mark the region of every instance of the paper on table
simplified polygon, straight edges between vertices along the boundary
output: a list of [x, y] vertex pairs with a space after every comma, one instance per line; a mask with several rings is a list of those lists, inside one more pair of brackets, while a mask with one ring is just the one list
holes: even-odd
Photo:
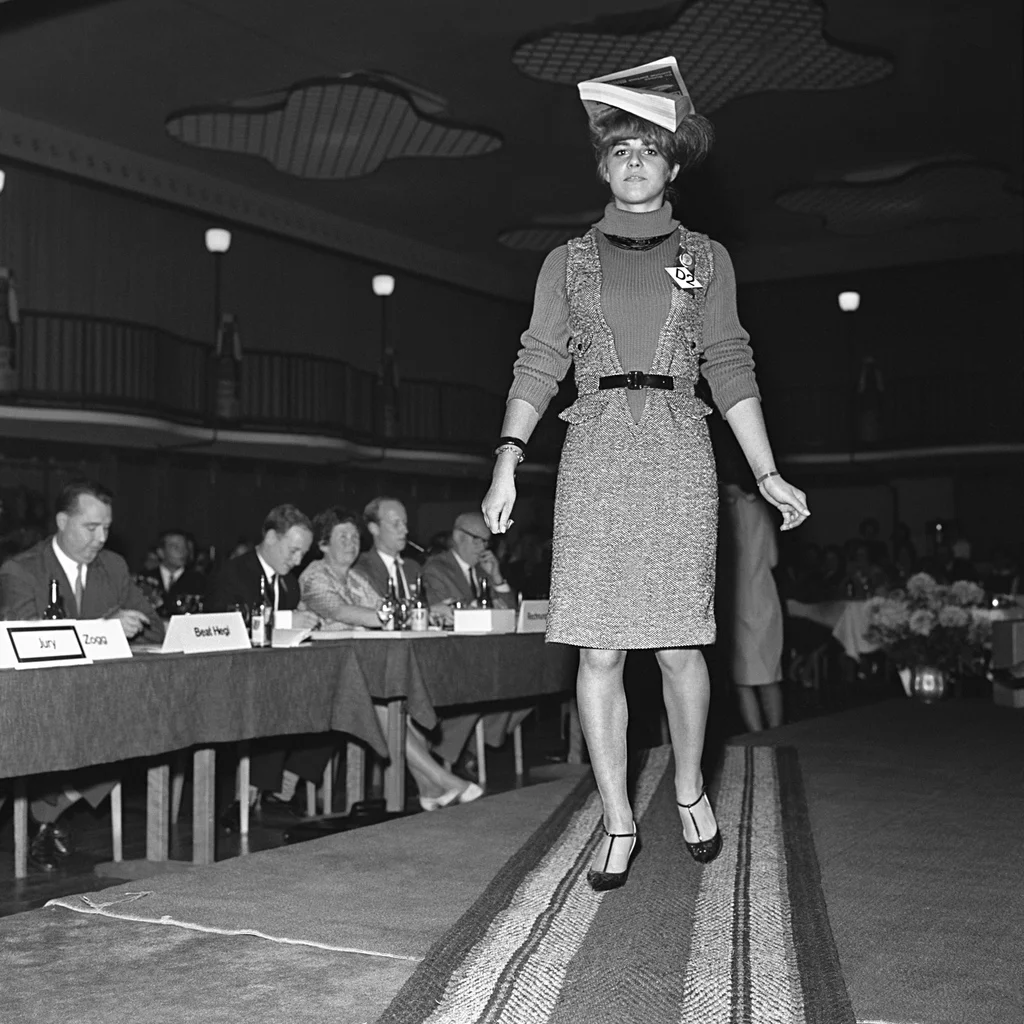
[[419, 638], [445, 636], [449, 634], [441, 630], [431, 629], [427, 631], [397, 631], [375, 630], [321, 630], [312, 632], [309, 637], [313, 640], [324, 641], [352, 639], [415, 639]]
[[299, 646], [305, 639], [311, 635], [312, 630], [308, 628], [299, 629], [291, 628], [274, 628], [272, 632], [271, 641], [271, 646], [275, 648], [286, 648]]

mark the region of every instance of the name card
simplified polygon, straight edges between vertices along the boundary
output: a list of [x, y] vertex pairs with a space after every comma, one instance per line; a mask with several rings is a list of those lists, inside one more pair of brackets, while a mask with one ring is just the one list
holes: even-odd
[[273, 623], [273, 628], [276, 635], [277, 629], [286, 630], [293, 630], [293, 612], [290, 610], [278, 610], [274, 612]]
[[196, 653], [213, 651], [249, 649], [252, 645], [240, 612], [237, 611], [171, 616], [160, 653]]
[[487, 633], [511, 633], [516, 631], [516, 611], [512, 609], [454, 609], [454, 632]]
[[82, 643], [74, 621], [69, 620], [43, 621], [11, 621], [0, 623], [0, 667], [20, 669], [55, 667], [79, 664], [91, 664], [92, 659]]
[[532, 599], [522, 601], [519, 610], [516, 631], [520, 633], [545, 633], [549, 602], [547, 599], [541, 600]]
[[77, 628], [80, 639], [86, 651], [94, 661], [113, 659], [128, 658], [133, 656], [119, 618], [111, 619], [83, 620], [77, 621]]

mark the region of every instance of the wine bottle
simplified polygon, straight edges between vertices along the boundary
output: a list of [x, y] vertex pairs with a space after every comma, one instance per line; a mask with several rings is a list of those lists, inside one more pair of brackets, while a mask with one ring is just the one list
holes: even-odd
[[415, 591], [410, 613], [410, 627], [412, 631], [427, 631], [429, 627], [429, 610], [423, 594], [422, 580], [415, 583]]
[[478, 607], [482, 609], [491, 609], [493, 606], [490, 590], [490, 585], [488, 579], [481, 575], [479, 581], [479, 588]]
[[253, 607], [251, 618], [250, 633], [252, 646], [260, 648], [268, 646], [270, 642], [267, 621], [268, 604], [267, 597], [267, 582], [265, 576], [261, 576], [260, 590]]
[[63, 600], [60, 594], [58, 580], [52, 577], [49, 581], [49, 600], [43, 615], [43, 619], [48, 620], [58, 620], [67, 618]]
[[389, 579], [386, 594], [383, 602], [378, 614], [382, 622], [382, 629], [386, 631], [394, 631], [396, 628], [396, 613], [398, 605], [397, 593], [393, 579]]

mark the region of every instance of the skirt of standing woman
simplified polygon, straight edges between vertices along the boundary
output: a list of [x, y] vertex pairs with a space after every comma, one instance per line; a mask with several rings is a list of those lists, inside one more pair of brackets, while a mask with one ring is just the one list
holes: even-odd
[[718, 495], [714, 458], [705, 415], [708, 409], [695, 395], [677, 391], [649, 390], [640, 423], [633, 422], [622, 390], [586, 394], [561, 416], [570, 423], [561, 457], [555, 499], [552, 576], [546, 640], [597, 649], [655, 649], [713, 644], [715, 638], [714, 601]]

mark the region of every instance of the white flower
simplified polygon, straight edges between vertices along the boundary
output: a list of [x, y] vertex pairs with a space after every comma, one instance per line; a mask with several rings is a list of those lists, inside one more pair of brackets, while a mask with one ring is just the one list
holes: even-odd
[[973, 606], [980, 605], [984, 599], [984, 591], [980, 586], [973, 582], [965, 580], [957, 580], [950, 587], [951, 598], [960, 606]]
[[971, 620], [971, 617], [967, 609], [953, 605], [949, 605], [940, 610], [938, 616], [938, 621], [939, 625], [947, 628], [962, 628], [968, 626]]
[[925, 609], [919, 609], [911, 614], [909, 618], [909, 628], [911, 632], [923, 636], [929, 636], [933, 631], [936, 621], [936, 617], [934, 613]]
[[935, 579], [928, 573], [921, 572], [913, 575], [907, 580], [906, 587], [907, 594], [912, 598], [920, 598], [928, 596], [936, 590], [937, 586]]

